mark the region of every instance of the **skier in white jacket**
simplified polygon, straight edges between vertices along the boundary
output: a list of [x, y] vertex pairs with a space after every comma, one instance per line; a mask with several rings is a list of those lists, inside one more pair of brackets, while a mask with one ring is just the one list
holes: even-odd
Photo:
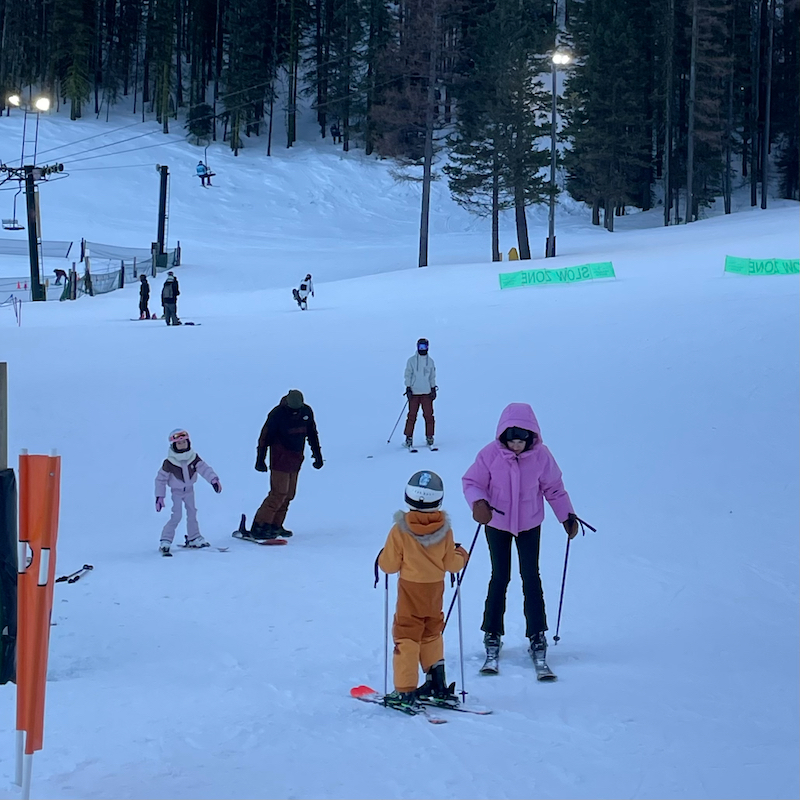
[[435, 364], [429, 353], [429, 343], [427, 339], [422, 338], [417, 341], [417, 351], [415, 355], [408, 359], [405, 371], [405, 383], [409, 409], [404, 431], [406, 447], [413, 447], [413, 434], [418, 412], [421, 405], [425, 424], [426, 444], [431, 447], [434, 442], [435, 423], [433, 409], [433, 402], [436, 398], [437, 393]]
[[199, 474], [209, 482], [217, 494], [222, 491], [221, 482], [212, 468], [196, 454], [192, 448], [188, 433], [183, 429], [175, 429], [169, 436], [170, 447], [167, 456], [157, 474], [155, 481], [156, 511], [160, 512], [165, 506], [167, 488], [171, 489], [172, 499], [172, 513], [162, 531], [159, 550], [164, 555], [170, 555], [170, 547], [182, 515], [182, 506], [186, 506], [187, 518], [186, 546], [193, 548], [209, 547], [208, 543], [200, 533], [194, 494], [194, 485]]

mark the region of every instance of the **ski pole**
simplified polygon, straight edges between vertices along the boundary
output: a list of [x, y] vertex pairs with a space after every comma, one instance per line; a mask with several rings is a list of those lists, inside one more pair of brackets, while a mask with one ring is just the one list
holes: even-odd
[[93, 569], [93, 565], [84, 564], [83, 567], [76, 571], [60, 577], [55, 580], [55, 582], [69, 582], [71, 583], [80, 578], [81, 574], [85, 572]]
[[394, 426], [390, 435], [389, 439], [387, 439], [387, 443], [390, 443], [393, 436], [405, 411], [408, 404], [408, 397], [406, 400], [398, 418]]
[[[479, 523], [468, 552], [468, 562], [471, 557], [482, 524]], [[447, 626], [454, 604], [456, 600], [456, 596], [454, 596], [447, 613], [443, 630]], [[458, 575], [457, 585], [459, 589], [466, 570], [466, 564], [464, 570]], [[505, 512], [501, 511], [490, 506], [492, 511], [505, 516]]]
[[[384, 619], [384, 637], [383, 641], [384, 661], [384, 696], [388, 695], [388, 631], [389, 609], [389, 591], [388, 572], [385, 576]], [[381, 550], [375, 560], [374, 565], [374, 583], [373, 588], [376, 588], [379, 582], [379, 560], [382, 550]]]
[[467, 693], [465, 689], [464, 666], [463, 630], [462, 613], [462, 606], [460, 588], [460, 582], [456, 590], [458, 609], [457, 613], [458, 617], [459, 651], [461, 684], [462, 688], [460, 692], [462, 699], [462, 703], [465, 703]]
[[389, 619], [389, 581], [388, 574], [385, 574], [385, 581], [384, 614], [384, 640], [383, 644], [384, 658], [384, 696], [388, 695], [388, 641]]
[[459, 574], [456, 583], [456, 592], [450, 605], [446, 616], [443, 628], [443, 632], [447, 625], [457, 598], [458, 598], [460, 588], [467, 566], [475, 545], [482, 525], [479, 523], [468, 552], [468, 561], [467, 563]]
[[[563, 602], [569, 554], [571, 540], [568, 536], [566, 548], [559, 604], [556, 633], [553, 637], [554, 644], [557, 644], [560, 639], [559, 633]], [[585, 527], [596, 533], [596, 529], [572, 513], [570, 517], [579, 523], [581, 528], [581, 534], [585, 536]]]
[[93, 565], [85, 565], [78, 573], [73, 576], [69, 578], [67, 582], [70, 584], [74, 583], [78, 581], [86, 574], [93, 569]]

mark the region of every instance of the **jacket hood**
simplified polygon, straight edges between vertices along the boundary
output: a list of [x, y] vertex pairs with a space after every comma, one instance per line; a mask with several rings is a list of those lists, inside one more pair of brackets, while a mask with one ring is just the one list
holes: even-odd
[[171, 446], [168, 449], [167, 460], [179, 467], [181, 467], [185, 464], [190, 463], [198, 456], [192, 447], [186, 451], [179, 453], [173, 450]]
[[498, 439], [505, 430], [510, 427], [519, 427], [534, 432], [537, 436], [537, 440], [534, 445], [540, 443], [542, 439], [540, 428], [532, 408], [528, 403], [511, 403], [505, 408], [501, 414], [496, 431], [496, 439]]
[[410, 511], [406, 512], [396, 511], [393, 520], [400, 530], [409, 535], [424, 547], [429, 547], [443, 540], [451, 528], [449, 516], [444, 512], [440, 511], [428, 512]]

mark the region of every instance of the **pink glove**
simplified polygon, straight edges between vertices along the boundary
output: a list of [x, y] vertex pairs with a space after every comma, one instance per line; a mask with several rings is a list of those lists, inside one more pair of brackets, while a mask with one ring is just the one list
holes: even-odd
[[157, 512], [159, 512], [163, 509], [165, 504], [164, 502], [164, 498], [158, 497], [156, 498], [155, 507]]

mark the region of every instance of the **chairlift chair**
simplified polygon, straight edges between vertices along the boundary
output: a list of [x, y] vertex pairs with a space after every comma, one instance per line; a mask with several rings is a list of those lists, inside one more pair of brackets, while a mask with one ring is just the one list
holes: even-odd
[[13, 216], [10, 218], [2, 218], [2, 225], [5, 230], [10, 230], [14, 231], [18, 230], [22, 230], [25, 228], [19, 222], [16, 216], [16, 205], [17, 197], [22, 190], [20, 188], [15, 194], [13, 200]]

